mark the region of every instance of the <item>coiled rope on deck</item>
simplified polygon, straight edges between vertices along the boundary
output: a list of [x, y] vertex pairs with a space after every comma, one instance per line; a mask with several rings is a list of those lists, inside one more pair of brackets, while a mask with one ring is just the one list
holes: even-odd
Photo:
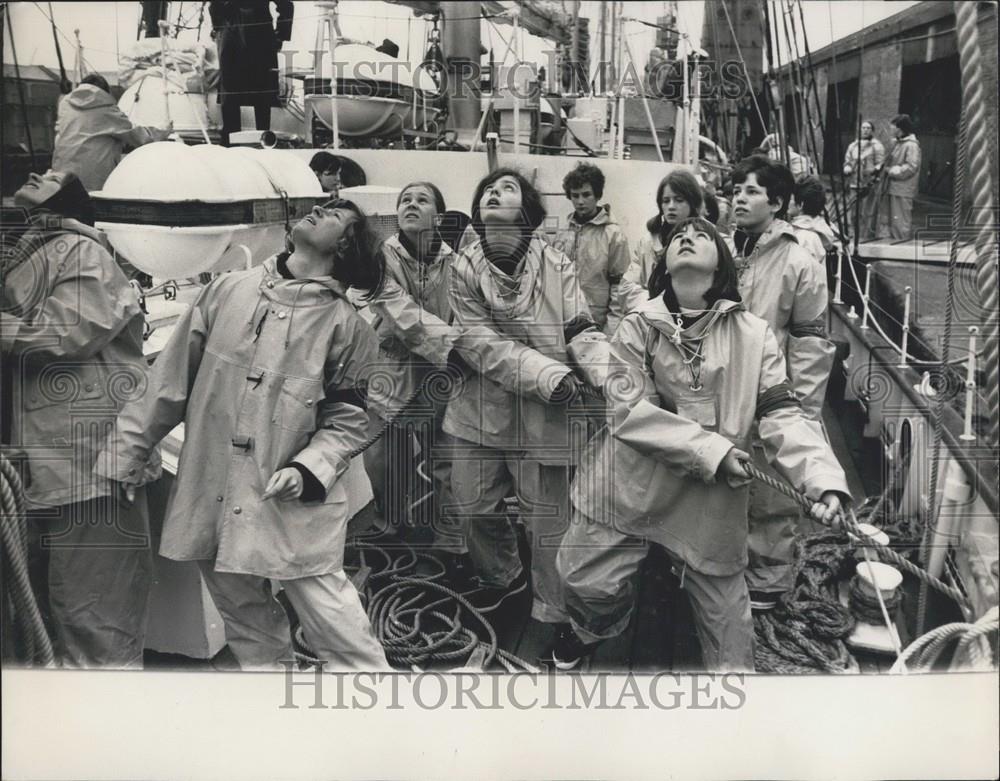
[[4, 593], [11, 600], [15, 624], [25, 645], [26, 663], [31, 664], [38, 662], [45, 666], [55, 666], [54, 652], [46, 630], [29, 580], [27, 557], [27, 529], [24, 508], [23, 488], [19, 474], [7, 457], [0, 453], [0, 527], [2, 534]]
[[836, 532], [821, 532], [803, 537], [798, 542], [792, 589], [782, 596], [774, 610], [755, 615], [754, 624], [757, 641], [755, 648], [756, 671], [786, 674], [821, 672], [830, 673], [847, 672], [853, 668], [854, 662], [843, 640], [854, 629], [855, 621], [849, 609], [838, 602], [838, 584], [848, 569], [848, 562], [852, 562], [847, 535]]
[[[446, 669], [461, 668], [480, 655], [479, 665], [484, 671], [496, 663], [509, 672], [538, 672], [538, 668], [499, 647], [496, 632], [486, 615], [475, 607], [465, 595], [443, 584], [444, 568], [434, 556], [416, 551], [408, 545], [395, 540], [383, 546], [367, 541], [360, 541], [347, 545], [357, 551], [361, 570], [366, 572], [365, 582], [361, 589], [372, 630], [384, 649], [387, 659], [397, 667], [444, 665]], [[300, 647], [296, 655], [301, 663], [318, 663], [297, 631], [296, 640]], [[482, 629], [481, 635], [474, 628]]]

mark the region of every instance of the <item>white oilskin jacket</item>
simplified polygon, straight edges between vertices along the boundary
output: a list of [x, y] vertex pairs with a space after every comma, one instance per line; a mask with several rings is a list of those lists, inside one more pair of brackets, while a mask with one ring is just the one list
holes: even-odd
[[828, 292], [825, 266], [818, 263], [798, 242], [794, 229], [785, 220], [774, 220], [758, 239], [749, 256], [744, 257], [733, 249], [739, 276], [739, 292], [748, 311], [764, 319], [771, 328], [786, 357], [788, 377], [807, 414], [819, 420], [835, 350], [833, 344], [827, 339], [825, 318], [828, 304]]
[[636, 248], [632, 261], [625, 274], [619, 287], [620, 307], [624, 315], [632, 311], [649, 299], [648, 284], [657, 256], [663, 252], [663, 248], [659, 235], [650, 234], [647, 229]]
[[848, 492], [845, 476], [816, 421], [806, 416], [788, 384], [783, 357], [769, 325], [732, 300], [719, 299], [702, 318], [685, 328], [680, 327], [660, 296], [625, 317], [611, 342], [611, 372], [606, 386], [612, 420], [607, 428], [590, 442], [577, 470], [570, 496], [575, 508], [592, 521], [614, 525], [620, 531], [657, 542], [678, 555], [693, 569], [709, 575], [733, 575], [747, 565], [747, 488], [734, 489], [715, 477], [720, 463], [733, 446], [748, 452], [756, 422], [767, 457], [787, 481], [816, 501], [826, 491]]
[[59, 101], [51, 170], [75, 173], [88, 191], [100, 190], [111, 172], [121, 159], [126, 147], [137, 147], [153, 141], [165, 140], [169, 133], [157, 129], [135, 126], [118, 107], [114, 97], [95, 85], [81, 84]]
[[[114, 485], [91, 472], [105, 432], [125, 402], [146, 390], [146, 366], [142, 351], [143, 315], [137, 295], [105, 247], [100, 232], [73, 219], [40, 213], [4, 263], [0, 293], [0, 338], [4, 367], [12, 375], [12, 445], [26, 449], [30, 474], [25, 496], [29, 509], [78, 503], [114, 493]], [[155, 458], [143, 465], [143, 473], [151, 479], [159, 475], [159, 461]]]
[[[454, 344], [466, 365], [463, 388], [450, 399], [443, 426], [447, 433], [483, 446], [506, 450], [531, 450], [533, 460], [563, 465], [576, 459], [573, 438], [568, 421], [568, 404], [553, 403], [550, 398], [562, 379], [574, 370], [572, 354], [590, 355], [594, 364], [606, 366], [606, 337], [595, 328], [573, 262], [535, 233], [514, 275], [506, 274], [489, 261], [479, 240], [467, 245], [454, 265], [452, 277], [452, 306], [461, 332]], [[585, 365], [577, 373], [581, 380], [587, 376]]]
[[[348, 508], [345, 489], [339, 479], [349, 466], [348, 455], [367, 438], [368, 416], [363, 406], [365, 371], [377, 358], [376, 335], [345, 297], [343, 284], [330, 277], [288, 280], [277, 271], [275, 257], [252, 270], [225, 273], [207, 285], [180, 321], [152, 368], [147, 393], [123, 409], [97, 466], [101, 473], [125, 483], [140, 483], [139, 468], [159, 441], [179, 423], [185, 422], [185, 439], [163, 528], [160, 554], [174, 560], [215, 560], [215, 571], [289, 580], [342, 570]], [[320, 482], [326, 496], [315, 501], [260, 499], [272, 474], [293, 462], [301, 465]]]
[[613, 333], [621, 317], [619, 294], [619, 284], [631, 261], [628, 243], [620, 227], [611, 217], [607, 205], [599, 208], [594, 216], [586, 223], [578, 223], [573, 212], [566, 219], [566, 227], [560, 231], [552, 243], [574, 262], [578, 278], [595, 322], [607, 334]]
[[386, 282], [382, 293], [368, 304], [374, 319], [373, 324], [379, 339], [379, 352], [377, 364], [369, 374], [368, 405], [385, 420], [397, 415], [432, 370], [445, 368], [458, 331], [453, 322], [450, 299], [451, 270], [457, 256], [443, 240], [436, 256], [430, 263], [423, 263], [413, 257], [400, 240], [398, 234], [384, 241], [383, 248], [386, 264]]

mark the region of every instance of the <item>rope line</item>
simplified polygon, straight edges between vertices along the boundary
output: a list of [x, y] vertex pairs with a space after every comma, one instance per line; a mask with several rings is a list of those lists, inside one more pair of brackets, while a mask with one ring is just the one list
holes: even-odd
[[963, 92], [963, 104], [968, 110], [968, 163], [973, 209], [969, 220], [979, 229], [975, 243], [976, 253], [977, 283], [984, 320], [986, 389], [990, 425], [987, 443], [994, 448], [998, 446], [1000, 392], [998, 370], [1000, 351], [998, 344], [998, 321], [997, 238], [992, 222], [995, 218], [995, 211], [985, 207], [995, 204], [989, 149], [996, 139], [990, 138], [986, 107], [991, 104], [983, 86], [983, 73], [979, 44], [977, 4], [955, 1], [954, 8], [956, 19], [956, 36], [959, 47]]
[[[967, 597], [959, 590], [945, 583], [903, 557], [890, 548], [875, 541], [860, 532], [853, 514], [842, 512], [839, 519], [854, 544], [875, 549], [882, 560], [889, 560], [935, 589], [950, 597], [962, 607], [971, 610]], [[773, 478], [760, 470], [749, 462], [742, 462], [742, 466], [751, 477], [767, 485], [776, 491], [799, 502], [804, 509], [811, 510], [814, 503], [803, 494], [782, 481]], [[830, 522], [818, 521], [828, 526], [834, 526]]]
[[37, 661], [50, 668], [55, 665], [54, 652], [32, 590], [28, 572], [27, 551], [27, 533], [22, 482], [17, 471], [4, 454], [0, 453], [0, 506], [2, 513], [0, 524], [2, 531], [4, 592], [13, 605], [13, 616], [25, 645], [26, 660], [29, 665]]

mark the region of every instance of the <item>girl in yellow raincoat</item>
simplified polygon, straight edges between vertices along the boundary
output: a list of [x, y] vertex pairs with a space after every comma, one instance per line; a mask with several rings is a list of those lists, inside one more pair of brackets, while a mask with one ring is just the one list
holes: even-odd
[[552, 654], [557, 667], [572, 667], [590, 645], [618, 635], [627, 627], [634, 607], [636, 574], [651, 541], [666, 548], [691, 599], [707, 670], [753, 670], [753, 627], [744, 569], [747, 563], [747, 476], [740, 462], [746, 461], [755, 422], [770, 459], [785, 479], [814, 500], [813, 516], [832, 520], [848, 492], [845, 477], [818, 424], [805, 416], [786, 376], [784, 359], [770, 326], [744, 309], [737, 288], [735, 264], [726, 245], [709, 223], [699, 218], [678, 224], [665, 255], [667, 274], [655, 296], [624, 319], [611, 343], [612, 365], [606, 387], [612, 420], [609, 429], [590, 443], [572, 486], [573, 519], [557, 557], [558, 570], [565, 580], [566, 604], [573, 630], [558, 636]]

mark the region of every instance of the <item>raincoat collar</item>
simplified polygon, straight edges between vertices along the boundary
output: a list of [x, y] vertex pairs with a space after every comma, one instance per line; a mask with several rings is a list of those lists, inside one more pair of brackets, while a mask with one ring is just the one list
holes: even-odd
[[596, 212], [590, 219], [585, 222], [579, 222], [574, 211], [570, 212], [568, 219], [570, 225], [579, 228], [588, 225], [602, 226], [612, 222], [609, 211], [609, 204], [599, 205]]
[[[418, 250], [403, 232], [399, 231], [393, 237], [411, 258], [419, 262]], [[431, 265], [439, 259], [442, 242], [440, 234], [435, 231], [434, 241], [431, 247], [430, 260], [426, 261], [427, 265]]]
[[474, 266], [479, 271], [481, 288], [485, 297], [494, 306], [511, 314], [526, 310], [533, 298], [538, 280], [543, 271], [542, 256], [547, 245], [542, 237], [536, 233], [531, 235], [517, 265], [512, 274], [506, 273], [489, 260], [483, 243], [479, 242], [468, 250]]
[[452, 252], [448, 244], [438, 237], [436, 251], [432, 260], [423, 264], [417, 259], [415, 249], [401, 232], [398, 232], [386, 240], [386, 244], [390, 246], [402, 259], [412, 264], [425, 266], [429, 268], [436, 266], [446, 259]]
[[724, 298], [720, 298], [707, 309], [707, 314], [685, 328], [679, 327], [675, 316], [668, 307], [662, 296], [658, 296], [643, 303], [638, 310], [641, 316], [655, 329], [671, 341], [680, 338], [695, 338], [703, 336], [719, 321], [732, 313], [745, 309], [743, 303]]
[[293, 306], [297, 304], [312, 305], [328, 303], [331, 296], [345, 298], [347, 287], [344, 283], [329, 276], [324, 276], [305, 279], [285, 279], [277, 269], [277, 255], [268, 258], [262, 265], [263, 271], [260, 286], [262, 295], [275, 302]]
[[826, 237], [832, 242], [836, 241], [836, 234], [834, 230], [821, 215], [812, 216], [801, 214], [792, 220], [791, 224], [793, 228], [799, 228], [809, 230], [821, 234]]
[[[758, 252], [762, 252], [766, 249], [780, 241], [782, 236], [786, 237], [797, 243], [798, 241], [793, 228], [789, 223], [782, 219], [774, 219], [768, 227], [757, 239], [751, 252], [743, 257], [748, 257]], [[749, 235], [738, 229], [735, 238], [741, 234], [745, 235]], [[736, 243], [737, 251], [740, 244]]]
[[88, 84], [81, 84], [66, 96], [66, 100], [71, 107], [81, 110], [96, 109], [116, 105], [114, 98], [102, 89], [94, 85]]
[[105, 247], [107, 243], [103, 234], [96, 229], [74, 219], [57, 215], [43, 209], [36, 209], [31, 214], [27, 231], [21, 236], [10, 255], [0, 262], [0, 272], [5, 276], [26, 261], [33, 254], [61, 233], [75, 233], [90, 239]]

